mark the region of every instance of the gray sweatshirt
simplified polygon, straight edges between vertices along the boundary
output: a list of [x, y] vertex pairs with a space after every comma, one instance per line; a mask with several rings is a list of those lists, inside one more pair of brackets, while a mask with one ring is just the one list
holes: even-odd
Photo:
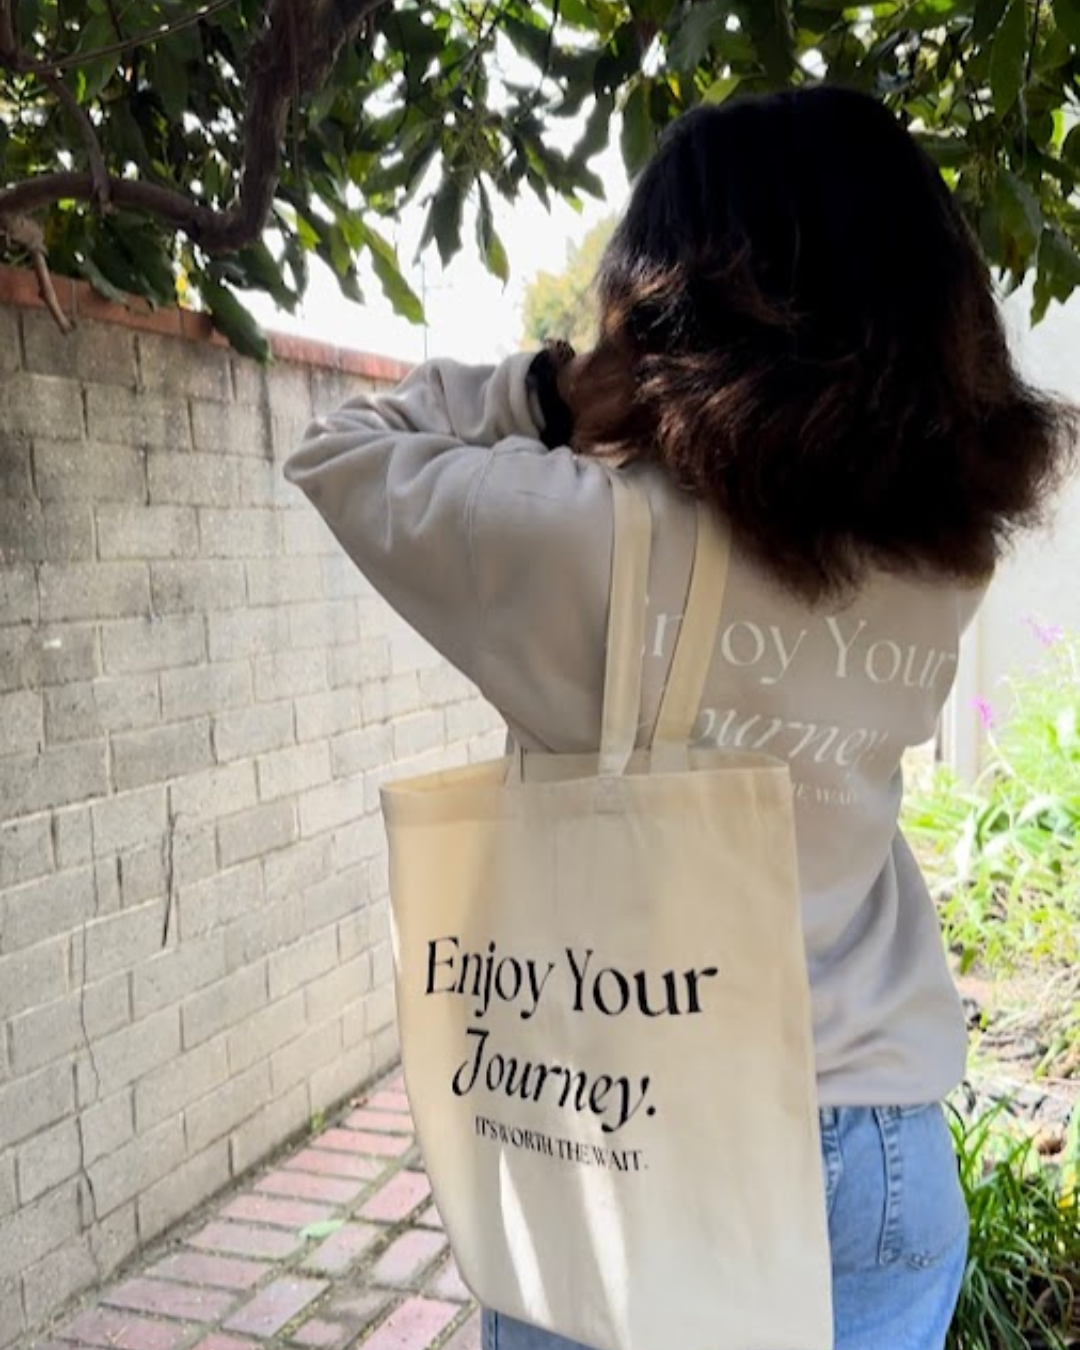
[[[733, 548], [715, 655], [692, 739], [702, 745], [760, 750], [787, 760], [793, 779], [805, 940], [810, 972], [821, 1105], [908, 1105], [941, 1098], [963, 1078], [966, 1044], [964, 1021], [926, 885], [898, 828], [903, 752], [931, 737], [955, 674], [960, 637], [984, 593], [926, 577], [873, 573], [842, 606], [811, 608], [777, 585], [753, 560]], [[556, 752], [594, 751], [598, 745], [612, 539], [611, 470], [566, 448], [548, 451], [526, 378], [531, 355], [522, 353], [493, 368], [471, 368], [446, 359], [423, 364], [393, 393], [359, 396], [311, 426], [285, 474], [305, 492], [355, 563], [400, 614], [482, 690], [524, 746]], [[695, 540], [693, 504], [654, 467], [634, 472], [649, 496], [653, 525], [640, 744], [648, 742], [678, 630]]]

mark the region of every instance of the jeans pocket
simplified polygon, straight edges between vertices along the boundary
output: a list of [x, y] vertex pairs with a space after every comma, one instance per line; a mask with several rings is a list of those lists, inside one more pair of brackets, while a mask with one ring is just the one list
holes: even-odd
[[886, 1209], [880, 1253], [881, 1265], [901, 1263], [914, 1268], [929, 1268], [955, 1249], [957, 1242], [966, 1235], [969, 1219], [960, 1182], [957, 1157], [943, 1108], [937, 1103], [918, 1108], [879, 1108], [875, 1113], [881, 1135], [886, 1169]]

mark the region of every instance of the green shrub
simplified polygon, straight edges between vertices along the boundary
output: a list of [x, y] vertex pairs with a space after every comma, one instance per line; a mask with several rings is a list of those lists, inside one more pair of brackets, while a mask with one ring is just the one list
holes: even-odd
[[1080, 1343], [1080, 1182], [1080, 1107], [1076, 1108], [1069, 1126], [1064, 1150], [1054, 1162], [1041, 1158], [1031, 1137], [1018, 1137], [1005, 1127], [1000, 1107], [968, 1123], [954, 1111], [952, 1128], [964, 1191], [971, 1217], [969, 1256], [956, 1312], [946, 1343], [946, 1350], [1059, 1350]]
[[959, 958], [962, 972], [976, 965], [986, 972], [1007, 974], [1025, 965], [1071, 966], [1080, 959], [1080, 641], [1041, 628], [1050, 658], [1044, 670], [1010, 681], [1011, 705], [998, 732], [992, 708], [979, 699], [988, 744], [987, 765], [974, 784], [964, 785], [946, 768], [939, 766], [924, 789], [913, 794], [905, 810], [904, 827], [933, 881], [946, 941]]

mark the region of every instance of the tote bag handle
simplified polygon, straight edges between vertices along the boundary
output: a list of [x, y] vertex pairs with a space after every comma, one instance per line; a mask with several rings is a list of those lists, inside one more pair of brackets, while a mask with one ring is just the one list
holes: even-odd
[[[624, 772], [635, 744], [640, 711], [651, 529], [651, 518], [645, 491], [630, 484], [622, 474], [611, 473], [614, 532], [599, 776], [619, 776]], [[707, 503], [699, 501], [696, 508], [696, 542], [687, 599], [652, 741], [652, 767], [660, 772], [687, 768], [689, 736], [700, 707], [702, 693], [715, 647], [727, 576], [731, 538]]]

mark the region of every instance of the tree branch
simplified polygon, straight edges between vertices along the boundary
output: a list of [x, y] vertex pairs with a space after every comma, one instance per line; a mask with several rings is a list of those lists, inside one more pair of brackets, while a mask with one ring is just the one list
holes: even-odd
[[56, 95], [58, 100], [70, 114], [74, 120], [87, 150], [93, 187], [93, 198], [99, 209], [104, 211], [109, 202], [110, 182], [106, 163], [95, 130], [87, 112], [78, 102], [75, 96], [58, 75], [48, 73], [41, 76], [44, 82]]
[[0, 0], [0, 60], [7, 64], [17, 57], [19, 49], [15, 34], [12, 12], [12, 0]]
[[49, 272], [43, 231], [39, 223], [25, 216], [14, 216], [0, 221], [0, 229], [14, 244], [27, 250], [31, 256], [41, 297], [61, 332], [66, 334], [72, 331], [73, 324], [61, 307]]
[[[238, 196], [224, 212], [202, 205], [185, 194], [153, 184], [103, 174], [104, 164], [92, 162], [92, 172], [64, 172], [40, 175], [0, 191], [0, 220], [38, 209], [63, 199], [94, 200], [104, 188], [113, 205], [130, 207], [153, 216], [182, 231], [209, 254], [232, 253], [258, 240], [269, 216], [279, 180], [282, 144], [290, 107], [326, 82], [343, 47], [355, 40], [367, 18], [388, 0], [304, 0], [268, 0], [264, 24], [248, 55], [248, 87], [243, 129], [243, 155]], [[10, 29], [10, 0], [0, 0], [0, 45]], [[203, 13], [222, 6], [210, 4]], [[289, 38], [295, 29], [296, 45]]]

